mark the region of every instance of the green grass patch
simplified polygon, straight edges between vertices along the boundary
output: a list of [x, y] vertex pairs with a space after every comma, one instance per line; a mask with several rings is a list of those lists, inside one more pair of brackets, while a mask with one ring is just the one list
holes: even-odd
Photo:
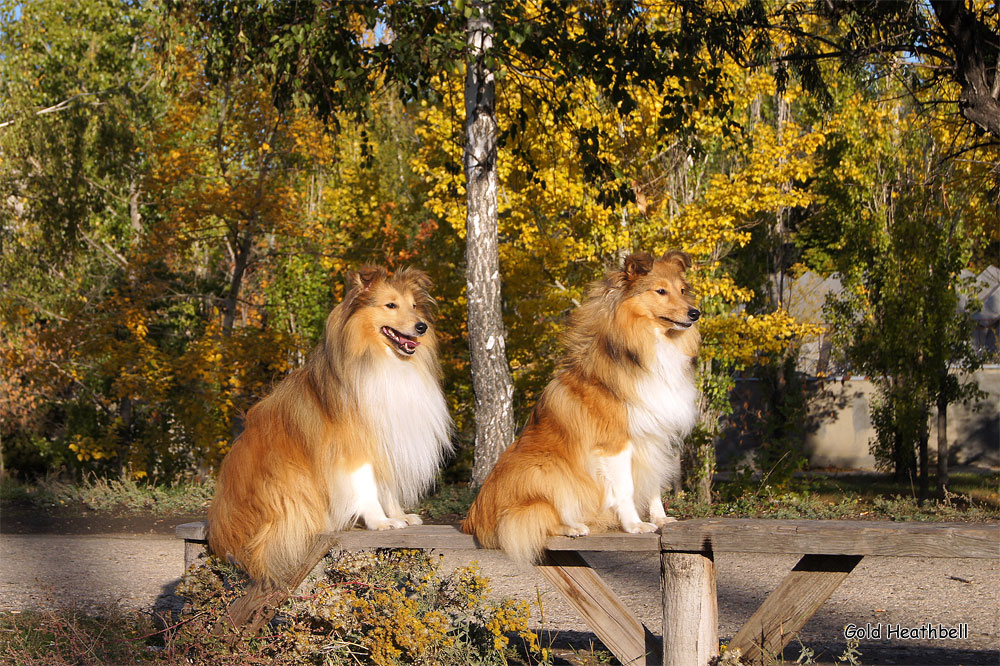
[[442, 484], [436, 490], [421, 501], [419, 508], [420, 514], [435, 521], [447, 520], [453, 521], [465, 516], [475, 497], [477, 491], [468, 484], [464, 483]]
[[1000, 519], [1000, 473], [980, 474], [967, 472], [952, 475], [948, 497], [943, 500], [933, 498], [920, 503], [915, 488], [906, 483], [894, 482], [886, 476], [869, 474], [832, 475], [812, 474], [793, 479], [786, 488], [777, 489], [767, 485], [755, 486], [744, 481], [715, 484], [720, 499], [711, 505], [696, 502], [684, 493], [666, 499], [668, 514], [680, 518], [721, 517], [796, 519], [852, 519], [912, 521], [988, 521]]
[[[966, 472], [952, 475], [948, 501], [930, 500], [920, 503], [909, 484], [894, 482], [886, 476], [872, 474], [832, 475], [815, 474], [796, 478], [785, 488], [726, 481], [715, 483], [715, 502], [710, 504], [699, 503], [685, 493], [665, 498], [668, 514], [680, 518], [719, 517], [807, 519], [847, 519], [945, 521], [979, 521], [1000, 520], [1000, 473], [982, 474]], [[466, 514], [476, 492], [466, 484], [448, 484], [440, 487], [421, 504], [421, 513], [434, 519], [458, 519]]]
[[693, 501], [684, 494], [666, 499], [667, 514], [681, 519], [711, 517], [789, 519], [851, 519], [907, 521], [949, 521], [982, 522], [1000, 519], [1000, 511], [982, 506], [963, 506], [953, 502], [927, 501], [922, 504], [912, 497], [895, 496], [867, 499], [855, 496], [842, 497], [834, 501], [802, 493], [780, 493], [782, 494], [745, 496], [733, 500], [718, 502], [710, 505]]
[[75, 609], [65, 609], [46, 611], [0, 612], [0, 664], [31, 664], [35, 666], [92, 666], [145, 664], [155, 659], [160, 646], [154, 644], [157, 635], [149, 615], [108, 606], [95, 615]]
[[[715, 502], [709, 506], [696, 502], [684, 493], [665, 498], [670, 514], [680, 518], [709, 517], [735, 517], [981, 521], [1000, 519], [1000, 473], [961, 472], [951, 475], [947, 500], [918, 501], [916, 488], [907, 483], [897, 483], [882, 475], [857, 473], [837, 475], [811, 474], [795, 478], [784, 487], [778, 488], [742, 479], [715, 483]], [[161, 485], [140, 482], [130, 478], [108, 479], [90, 477], [77, 483], [50, 478], [28, 485], [9, 478], [0, 480], [0, 501], [29, 503], [40, 507], [63, 506], [84, 506], [94, 511], [118, 514], [184, 515], [205, 513], [214, 493], [214, 482]], [[467, 483], [440, 484], [416, 509], [432, 522], [456, 522], [466, 515], [476, 493]]]
[[28, 503], [40, 507], [67, 506], [81, 506], [100, 512], [120, 514], [125, 513], [165, 515], [200, 513], [206, 511], [214, 492], [214, 482], [198, 483], [155, 484], [137, 481], [129, 477], [110, 479], [89, 476], [82, 481], [66, 481], [55, 478], [45, 478], [29, 485], [10, 478], [0, 480], [0, 501]]
[[[798, 481], [799, 489], [831, 502], [841, 497], [855, 496], [866, 499], [884, 498], [898, 496], [917, 497], [919, 490], [916, 480], [914, 484], [894, 482], [886, 476], [867, 474], [852, 474], [848, 475], [811, 475]], [[987, 474], [968, 472], [950, 474], [948, 487], [954, 504], [975, 506], [985, 509], [1000, 509], [1000, 474], [996, 473]], [[936, 486], [933, 476], [929, 482], [932, 489]]]

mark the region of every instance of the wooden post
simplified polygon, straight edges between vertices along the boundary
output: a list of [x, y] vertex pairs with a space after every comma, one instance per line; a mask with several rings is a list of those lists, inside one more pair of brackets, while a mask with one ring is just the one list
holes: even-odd
[[206, 542], [186, 539], [184, 543], [184, 567], [185, 573], [193, 565], [197, 563], [200, 564], [207, 552]]
[[260, 582], [253, 582], [244, 595], [232, 603], [225, 618], [219, 621], [213, 629], [213, 636], [223, 636], [232, 632], [228, 640], [233, 641], [243, 634], [251, 636], [255, 634], [272, 619], [277, 610], [298, 587], [310, 572], [337, 543], [334, 535], [323, 534], [316, 538], [311, 549], [298, 567], [289, 574], [287, 585], [278, 587]]
[[728, 646], [732, 649], [739, 649], [743, 659], [748, 663], [757, 663], [764, 660], [777, 661], [781, 652], [819, 607], [837, 588], [861, 560], [863, 556], [847, 555], [804, 555], [790, 572], [734, 637]]
[[577, 611], [602, 642], [615, 656], [623, 666], [642, 666], [662, 663], [659, 648], [655, 638], [588, 564], [577, 551], [554, 551], [548, 550], [536, 568]]
[[714, 561], [712, 551], [699, 552], [661, 552], [661, 563], [663, 599], [663, 666], [707, 666], [712, 658], [718, 655], [718, 615]]

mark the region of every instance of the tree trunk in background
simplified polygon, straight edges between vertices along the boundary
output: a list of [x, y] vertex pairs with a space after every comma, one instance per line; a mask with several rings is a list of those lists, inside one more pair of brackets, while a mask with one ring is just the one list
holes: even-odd
[[498, 251], [497, 166], [497, 127], [495, 113], [495, 82], [487, 59], [492, 48], [493, 25], [487, 3], [476, 3], [472, 7], [473, 12], [466, 25], [469, 50], [465, 91], [466, 115], [464, 161], [467, 195], [466, 258], [469, 345], [475, 402], [476, 431], [473, 474], [474, 486], [482, 483], [502, 452], [513, 441], [514, 423], [512, 403], [513, 385], [505, 353], [505, 335], [502, 317]]
[[978, 19], [976, 12], [964, 3], [951, 0], [932, 0], [930, 4], [946, 35], [954, 55], [954, 78], [961, 86], [962, 90], [959, 101], [959, 109], [963, 116], [994, 137], [1000, 137], [1000, 67], [1000, 39], [995, 31]]
[[[787, 245], [788, 237], [788, 220], [791, 210], [787, 207], [782, 206], [776, 211], [774, 225], [770, 231], [771, 253], [771, 271], [769, 278], [771, 293], [771, 306], [775, 309], [787, 308], [786, 299], [786, 285], [784, 269], [788, 261]], [[783, 142], [783, 130], [790, 117], [790, 105], [779, 92], [774, 95], [775, 111], [775, 128], [779, 147]], [[790, 192], [794, 184], [790, 182], [781, 183], [781, 189], [785, 192]], [[786, 158], [782, 157], [779, 161], [784, 162]], [[786, 355], [790, 352], [786, 349]]]
[[231, 244], [234, 265], [229, 287], [226, 296], [223, 300], [223, 317], [222, 332], [224, 336], [230, 336], [234, 327], [242, 282], [247, 269], [253, 244], [252, 234], [247, 230], [241, 239], [238, 232], [234, 233], [234, 238]]
[[142, 219], [140, 209], [140, 188], [138, 182], [138, 177], [133, 174], [129, 180], [129, 216], [133, 235], [131, 241], [134, 244], [138, 242], [141, 237], [143, 232]]
[[928, 498], [929, 492], [929, 428], [925, 425], [930, 415], [923, 411], [924, 422], [925, 424], [921, 430], [919, 441], [918, 457], [919, 465], [919, 502], [922, 503]]
[[938, 394], [937, 410], [937, 475], [936, 484], [937, 494], [940, 498], [944, 498], [948, 483], [948, 450], [947, 427], [947, 413], [948, 401], [942, 388]]

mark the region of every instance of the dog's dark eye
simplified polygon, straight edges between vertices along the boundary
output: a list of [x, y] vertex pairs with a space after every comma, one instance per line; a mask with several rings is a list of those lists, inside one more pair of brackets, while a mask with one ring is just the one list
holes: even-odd
[[681, 288], [680, 292], [682, 295], [687, 294], [687, 289], [685, 288]]
[[656, 293], [663, 296], [667, 295], [667, 290], [661, 288], [656, 290]]
[[396, 303], [392, 302], [390, 302], [386, 304], [386, 307], [390, 309], [394, 309], [398, 307]]

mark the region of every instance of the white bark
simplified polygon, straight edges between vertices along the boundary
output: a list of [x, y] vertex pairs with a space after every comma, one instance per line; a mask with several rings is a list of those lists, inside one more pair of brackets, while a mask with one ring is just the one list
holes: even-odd
[[514, 425], [512, 402], [513, 384], [506, 358], [499, 273], [497, 192], [498, 188], [494, 75], [487, 60], [491, 53], [493, 26], [488, 3], [476, 2], [467, 24], [468, 60], [465, 92], [466, 110], [466, 140], [464, 156], [467, 197], [466, 255], [469, 345], [475, 397], [476, 432], [473, 477], [474, 485], [481, 484], [501, 453], [513, 441]]

